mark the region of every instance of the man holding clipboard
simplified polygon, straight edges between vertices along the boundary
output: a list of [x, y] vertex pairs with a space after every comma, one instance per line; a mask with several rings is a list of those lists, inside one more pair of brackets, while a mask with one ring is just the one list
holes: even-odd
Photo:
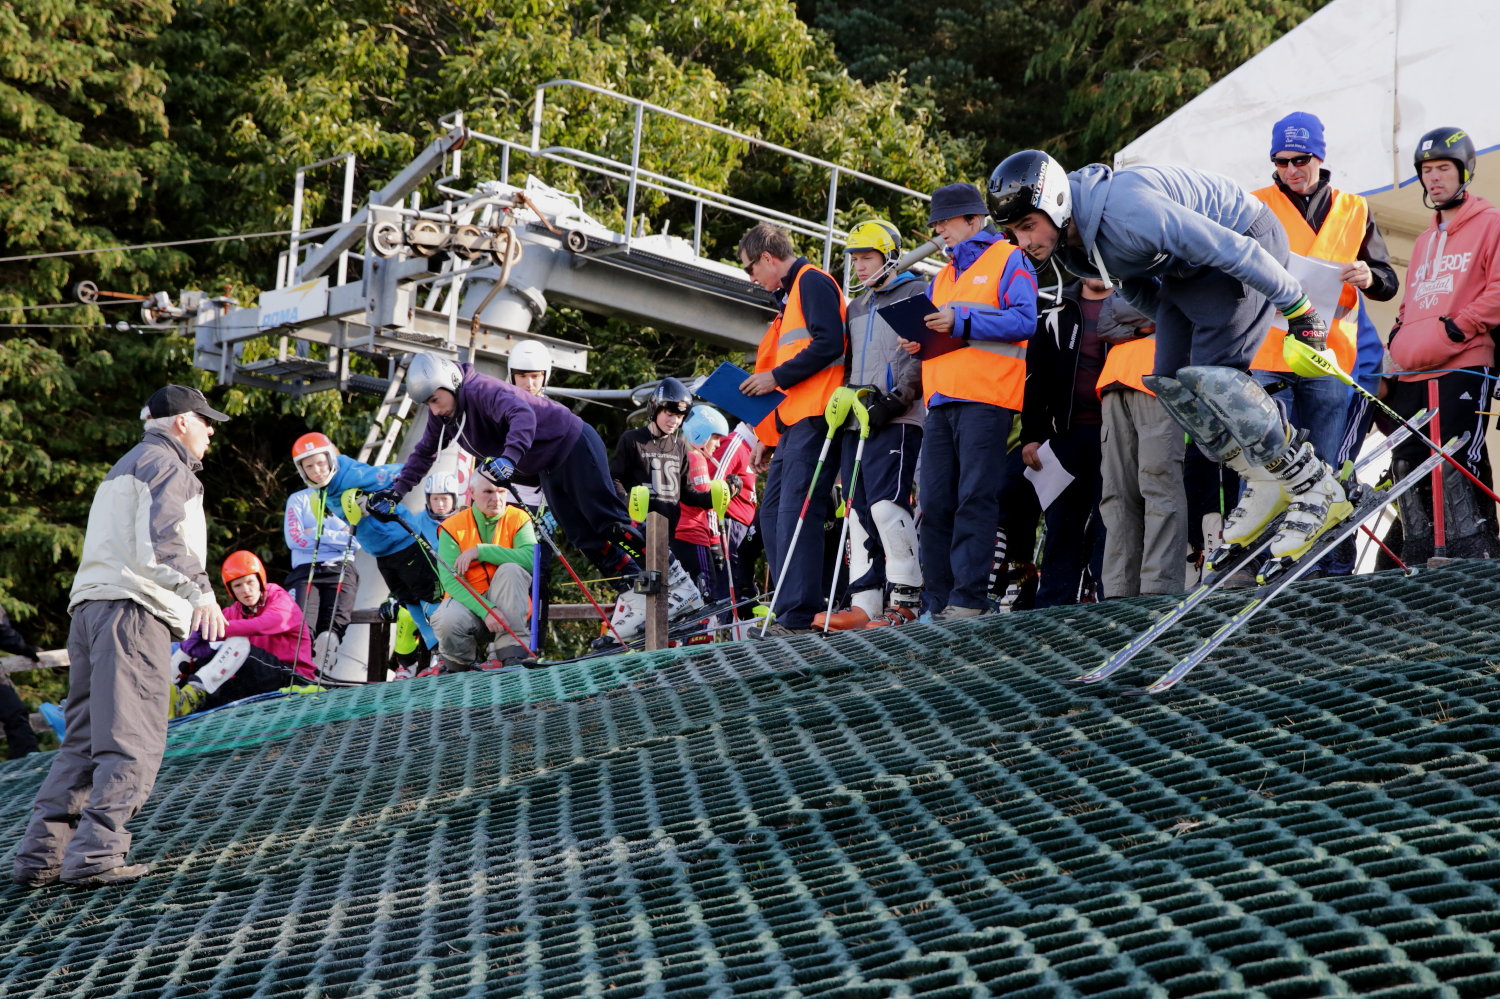
[[[755, 371], [739, 386], [743, 395], [760, 396], [780, 389], [786, 396], [756, 428], [759, 441], [752, 455], [752, 472], [768, 471], [760, 510], [761, 530], [773, 579], [783, 579], [783, 564], [791, 562], [780, 591], [773, 597], [778, 630], [808, 631], [823, 602], [823, 525], [831, 515], [831, 476], [814, 484], [813, 473], [828, 430], [823, 414], [832, 393], [843, 384], [847, 343], [845, 333], [846, 307], [841, 287], [834, 278], [797, 254], [786, 231], [770, 223], [759, 223], [744, 234], [737, 249], [748, 278], [773, 295], [782, 308], [767, 329], [757, 353]], [[808, 522], [792, 551], [791, 543], [799, 518]], [[838, 455], [830, 453], [826, 464], [837, 468]]]
[[930, 285], [929, 296], [935, 310], [924, 316], [921, 330], [908, 326], [904, 348], [922, 360], [923, 391], [928, 410], [921, 451], [919, 485], [923, 516], [919, 541], [929, 609], [939, 622], [983, 615], [988, 607], [988, 585], [1000, 515], [1000, 498], [1012, 474], [1019, 474], [1019, 463], [1008, 460], [1007, 446], [1024, 397], [1026, 341], [1034, 334], [1037, 320], [1036, 273], [1026, 255], [987, 227], [989, 209], [975, 186], [961, 183], [939, 187], [932, 196], [929, 222], [946, 245], [949, 260]]

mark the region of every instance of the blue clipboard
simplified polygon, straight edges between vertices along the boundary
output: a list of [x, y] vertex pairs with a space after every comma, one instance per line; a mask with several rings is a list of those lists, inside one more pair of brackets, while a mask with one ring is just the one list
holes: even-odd
[[778, 390], [759, 396], [747, 396], [738, 388], [750, 374], [732, 363], [724, 362], [695, 389], [699, 397], [752, 426], [758, 425], [786, 398], [785, 393]]
[[924, 317], [938, 311], [928, 296], [924, 294], [914, 296], [877, 310], [879, 315], [899, 337], [921, 344], [921, 348], [914, 356], [919, 360], [929, 360], [968, 346], [964, 339], [933, 331], [925, 325]]

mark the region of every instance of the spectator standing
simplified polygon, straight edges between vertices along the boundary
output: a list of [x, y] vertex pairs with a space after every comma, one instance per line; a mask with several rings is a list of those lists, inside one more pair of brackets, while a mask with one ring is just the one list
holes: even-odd
[[[964, 347], [922, 362], [922, 381], [927, 413], [920, 455], [920, 491], [923, 514], [919, 546], [929, 608], [935, 620], [950, 621], [985, 614], [1001, 511], [1000, 498], [1016, 465], [1006, 463], [1015, 421], [1023, 407], [1027, 344], [1037, 324], [1037, 288], [1034, 268], [1027, 256], [988, 227], [985, 202], [974, 185], [959, 183], [939, 187], [932, 196], [928, 221], [945, 243], [948, 261], [932, 282], [928, 294], [938, 311], [925, 318], [930, 331], [966, 341]], [[916, 354], [917, 344], [908, 341], [907, 351]]]
[[[737, 248], [741, 263], [750, 279], [772, 295], [781, 309], [768, 327], [757, 352], [755, 372], [739, 386], [745, 395], [758, 396], [780, 389], [786, 396], [756, 430], [760, 440], [752, 456], [751, 470], [768, 473], [760, 509], [761, 528], [773, 580], [782, 580], [781, 588], [772, 599], [778, 627], [791, 631], [810, 630], [814, 614], [823, 609], [824, 524], [832, 518], [830, 475], [825, 472], [804, 512], [802, 503], [809, 495], [814, 469], [828, 432], [824, 413], [833, 392], [843, 384], [847, 339], [845, 333], [846, 306], [840, 285], [830, 275], [796, 253], [787, 232], [769, 223], [759, 223], [743, 235]], [[826, 459], [825, 468], [838, 468], [837, 440]], [[795, 529], [800, 518], [807, 524], [800, 533]], [[790, 546], [794, 533], [799, 538], [796, 551]]]
[[[1184, 472], [1185, 444], [1183, 432], [1143, 381], [1153, 370], [1155, 350], [1154, 326], [1115, 292], [1102, 299], [1098, 330], [1108, 349], [1098, 383], [1101, 402], [1101, 517], [1105, 533], [1102, 581], [1105, 598], [1178, 593], [1186, 588], [1189, 515]], [[1085, 279], [1086, 289], [1094, 279]]]
[[[38, 750], [37, 737], [30, 727], [30, 713], [7, 676], [0, 674], [0, 723], [5, 734], [8, 759], [16, 759]], [[34, 662], [38, 662], [38, 651], [12, 624], [4, 608], [0, 606], [0, 650], [22, 656]]]
[[[1083, 279], [1064, 288], [1056, 304], [1043, 310], [1026, 352], [1027, 377], [1021, 427], [1023, 462], [1032, 469], [1042, 470], [1044, 463], [1038, 451], [1049, 443], [1055, 460], [1074, 478], [1043, 512], [1046, 530], [1035, 608], [1042, 608], [1078, 602], [1083, 570], [1090, 558], [1097, 529], [1095, 514], [1100, 498], [1102, 410], [1097, 385], [1105, 363], [1106, 346], [1099, 334], [1100, 318], [1107, 300], [1113, 296], [1113, 287], [1096, 279]], [[1042, 265], [1056, 272], [1055, 260]]]
[[[1455, 457], [1484, 482], [1492, 481], [1485, 434], [1495, 353], [1494, 329], [1500, 325], [1500, 209], [1467, 190], [1474, 176], [1477, 155], [1471, 138], [1461, 128], [1443, 127], [1428, 132], [1420, 138], [1414, 157], [1425, 205], [1435, 211], [1431, 223], [1414, 243], [1405, 292], [1389, 342], [1388, 403], [1405, 417], [1430, 404], [1430, 386], [1435, 383], [1441, 440], [1468, 431], [1471, 441]], [[1495, 506], [1456, 469], [1445, 463], [1442, 478], [1447, 552], [1454, 557], [1492, 557], [1497, 554]], [[1424, 561], [1432, 552], [1431, 488], [1425, 484], [1411, 491], [1401, 505], [1405, 562]], [[1398, 471], [1419, 464], [1428, 451], [1419, 440], [1407, 440], [1394, 451]]]
[[[888, 221], [875, 219], [852, 228], [845, 244], [851, 270], [862, 292], [847, 307], [848, 384], [858, 389], [868, 410], [870, 430], [850, 501], [850, 609], [833, 614], [832, 629], [901, 624], [915, 619], [920, 610], [923, 581], [913, 509], [913, 490], [926, 413], [922, 394], [921, 363], [901, 348], [899, 337], [877, 311], [925, 292], [924, 284], [913, 272], [894, 270], [903, 250], [898, 230]], [[845, 483], [852, 481], [856, 442], [847, 436], [843, 443], [841, 477]]]
[[[1323, 167], [1326, 148], [1323, 123], [1311, 113], [1294, 112], [1273, 125], [1270, 158], [1274, 168], [1272, 184], [1252, 192], [1275, 213], [1286, 234], [1290, 253], [1340, 264], [1343, 285], [1334, 314], [1329, 317], [1328, 343], [1344, 372], [1354, 372], [1357, 359], [1357, 320], [1361, 293], [1382, 303], [1395, 297], [1400, 284], [1365, 198], [1331, 187], [1329, 170]], [[1282, 355], [1287, 323], [1275, 317], [1251, 364], [1256, 378], [1264, 386], [1285, 381], [1287, 389], [1275, 395], [1293, 426], [1307, 433], [1318, 457], [1331, 464], [1337, 459], [1347, 419], [1350, 388], [1334, 377], [1307, 377], [1293, 373]]]
[[168, 384], [148, 399], [144, 438], [112, 467], [93, 497], [79, 568], [70, 594], [70, 679], [64, 740], [34, 801], [32, 817], [14, 860], [12, 880], [33, 889], [58, 882], [87, 886], [130, 882], [150, 872], [149, 864], [127, 864], [131, 838], [125, 826], [148, 799], [163, 756], [169, 706], [170, 642], [194, 629], [210, 641], [222, 639], [226, 625], [205, 570], [207, 529], [198, 472], [214, 433], [213, 422], [227, 419], [194, 388]]

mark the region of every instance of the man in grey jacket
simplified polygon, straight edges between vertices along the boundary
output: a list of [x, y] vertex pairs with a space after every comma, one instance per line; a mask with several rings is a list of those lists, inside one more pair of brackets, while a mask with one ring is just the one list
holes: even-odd
[[[902, 250], [899, 232], [890, 222], [877, 219], [854, 225], [846, 239], [846, 252], [862, 293], [849, 303], [847, 318], [847, 384], [858, 389], [868, 410], [870, 433], [861, 456], [861, 466], [850, 503], [850, 609], [833, 613], [827, 625], [832, 630], [896, 625], [914, 620], [919, 611], [923, 578], [917, 551], [918, 537], [913, 515], [913, 485], [926, 411], [922, 397], [921, 362], [900, 347], [899, 337], [877, 310], [925, 293], [926, 283], [910, 271], [895, 271]], [[857, 442], [850, 437], [841, 450], [841, 482], [851, 482]], [[815, 616], [814, 627], [823, 627], [823, 612]]]
[[148, 400], [144, 439], [113, 466], [95, 493], [69, 607], [72, 618], [67, 645], [71, 666], [64, 741], [34, 802], [32, 818], [13, 863], [13, 882], [31, 889], [61, 882], [80, 887], [130, 882], [149, 872], [149, 864], [126, 864], [131, 837], [124, 827], [149, 797], [164, 753], [171, 681], [170, 643], [195, 629], [208, 641], [222, 640], [226, 626], [205, 570], [207, 537], [201, 485], [196, 477], [214, 432], [212, 422], [228, 419], [193, 388], [168, 384]]
[[1309, 444], [1297, 442], [1276, 406], [1247, 370], [1276, 310], [1288, 321], [1287, 360], [1294, 372], [1305, 373], [1293, 341], [1327, 354], [1327, 327], [1287, 269], [1287, 235], [1270, 209], [1223, 176], [1185, 168], [1146, 165], [1116, 171], [1097, 163], [1070, 173], [1044, 151], [1028, 150], [1008, 156], [991, 174], [989, 189], [992, 217], [1036, 261], [1055, 255], [1074, 274], [1118, 283], [1126, 300], [1157, 323], [1155, 366], [1145, 381], [1171, 415], [1209, 457], [1234, 469], [1246, 482], [1239, 503], [1224, 525], [1224, 541], [1241, 549], [1251, 544], [1285, 511], [1270, 545], [1271, 555], [1291, 560], [1303, 555], [1323, 532], [1354, 512], [1340, 482]]

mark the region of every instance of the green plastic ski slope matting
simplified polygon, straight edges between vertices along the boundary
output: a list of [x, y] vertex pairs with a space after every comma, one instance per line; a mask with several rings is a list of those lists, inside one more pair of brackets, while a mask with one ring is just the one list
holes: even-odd
[[[1168, 698], [1153, 701], [1060, 687], [1171, 605], [1160, 598], [859, 633], [713, 646], [500, 675], [472, 674], [333, 692], [218, 713], [174, 730], [155, 794], [136, 820], [134, 857], [158, 872], [127, 888], [0, 890], [0, 997], [29, 997], [660, 996], [979, 997], [1491, 997], [1500, 995], [1500, 770], [1492, 707], [1500, 697], [1500, 563], [1465, 563], [1427, 572], [1300, 584]], [[5, 874], [48, 755], [0, 766], [0, 826]], [[1153, 677], [1193, 643], [1183, 629], [1126, 671], [1129, 684]], [[1245, 595], [1224, 593], [1189, 621], [1204, 631]]]

